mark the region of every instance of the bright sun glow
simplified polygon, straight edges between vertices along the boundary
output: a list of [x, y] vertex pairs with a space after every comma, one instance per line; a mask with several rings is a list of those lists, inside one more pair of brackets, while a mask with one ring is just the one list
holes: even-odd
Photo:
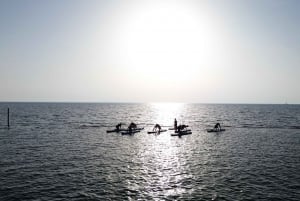
[[176, 94], [175, 89], [192, 94], [205, 86], [211, 86], [211, 76], [217, 76], [213, 68], [218, 65], [218, 52], [223, 48], [220, 48], [220, 34], [218, 30], [213, 16], [209, 16], [209, 13], [204, 6], [201, 13], [193, 8], [189, 3], [173, 1], [162, 2], [158, 1], [152, 1], [147, 3], [143, 2], [126, 7], [122, 9], [122, 13], [126, 12], [126, 17], [120, 20], [113, 37], [113, 47], [114, 55], [119, 55], [115, 62], [117, 66], [121, 66], [119, 72], [126, 77], [132, 77], [133, 81], [141, 84], [134, 87], [138, 88], [142, 86], [143, 90], [154, 91], [160, 95], [167, 91], [174, 93], [169, 93], [171, 102], [176, 97], [178, 101], [181, 94]]
[[122, 54], [122, 60], [127, 61], [130, 66], [135, 68], [139, 68], [143, 66], [143, 70], [156, 71], [163, 73], [168, 73], [173, 72], [175, 76], [181, 74], [186, 67], [190, 70], [205, 64], [208, 58], [211, 58], [218, 41], [216, 41], [216, 32], [214, 29], [212, 20], [203, 14], [201, 15], [194, 10], [189, 5], [169, 2], [157, 2], [152, 4], [142, 5], [131, 12], [128, 17], [124, 22], [121, 29], [122, 34], [120, 39], [121, 47], [126, 54]]

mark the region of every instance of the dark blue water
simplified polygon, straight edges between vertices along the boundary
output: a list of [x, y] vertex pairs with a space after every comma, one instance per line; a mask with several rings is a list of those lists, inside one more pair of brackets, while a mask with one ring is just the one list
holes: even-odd
[[[0, 200], [164, 200], [300, 200], [300, 105], [213, 105], [191, 104], [95, 104], [39, 103], [0, 103]], [[151, 129], [156, 122], [164, 126], [172, 126], [175, 116], [179, 123], [189, 124], [194, 134], [180, 137], [170, 137], [171, 131], [157, 135], [150, 135], [145, 132]], [[119, 122], [129, 123], [133, 120], [141, 127], [145, 127], [144, 131], [131, 136], [105, 132]], [[218, 121], [227, 131], [220, 133], [207, 133], [206, 129], [212, 127]], [[10, 107], [11, 128], [6, 130], [6, 107]]]

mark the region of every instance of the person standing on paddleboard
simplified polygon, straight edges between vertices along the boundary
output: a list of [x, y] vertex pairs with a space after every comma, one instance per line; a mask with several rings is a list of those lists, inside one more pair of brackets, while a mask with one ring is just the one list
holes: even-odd
[[174, 124], [174, 130], [177, 130], [177, 121], [175, 117]]

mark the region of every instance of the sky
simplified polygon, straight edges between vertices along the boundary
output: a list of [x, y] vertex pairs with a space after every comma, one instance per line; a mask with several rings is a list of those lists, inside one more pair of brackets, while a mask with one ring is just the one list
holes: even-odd
[[187, 0], [147, 0], [110, 1], [92, 0], [0, 0], [0, 101], [77, 102], [176, 102], [209, 103], [243, 103], [300, 104], [300, 0], [209, 0], [205, 1]]

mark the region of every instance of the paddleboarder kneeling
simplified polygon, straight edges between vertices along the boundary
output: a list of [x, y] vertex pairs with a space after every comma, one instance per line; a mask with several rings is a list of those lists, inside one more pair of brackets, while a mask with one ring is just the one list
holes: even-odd
[[162, 127], [158, 124], [156, 124], [153, 129], [153, 131], [159, 130], [157, 131], [160, 132], [161, 128]]
[[132, 128], [133, 129], [137, 128], [137, 125], [135, 123], [131, 122], [128, 128], [129, 132], [132, 132]]
[[178, 126], [176, 131], [178, 132], [183, 131], [186, 127], [187, 129], [188, 125], [183, 125], [185, 124], [181, 125]]
[[120, 123], [116, 125], [116, 130], [119, 131], [121, 129], [122, 123]]
[[221, 130], [221, 126], [220, 123], [217, 123], [214, 127], [214, 129], [219, 130]]

